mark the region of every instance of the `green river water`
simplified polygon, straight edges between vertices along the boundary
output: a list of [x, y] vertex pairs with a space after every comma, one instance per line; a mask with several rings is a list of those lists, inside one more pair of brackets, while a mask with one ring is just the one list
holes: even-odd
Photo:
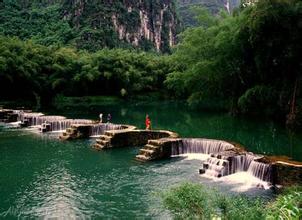
[[[33, 218], [88, 219], [135, 219], [166, 219], [171, 217], [167, 211], [162, 208], [159, 192], [184, 181], [200, 182], [210, 187], [214, 186], [225, 192], [233, 192], [234, 185], [210, 180], [198, 175], [200, 161], [175, 159], [146, 163], [135, 162], [134, 158], [140, 148], [128, 147], [130, 148], [108, 150], [99, 152], [92, 149], [93, 139], [70, 142], [62, 142], [57, 139], [57, 134], [42, 134], [21, 130], [2, 130], [0, 132], [0, 218], [14, 219], [18, 218]], [[233, 118], [226, 114], [210, 113], [191, 111], [180, 103], [176, 104], [171, 103], [133, 104], [99, 106], [93, 110], [71, 109], [67, 111], [48, 111], [54, 113], [74, 118], [86, 118], [97, 119], [100, 112], [104, 114], [111, 113], [113, 123], [119, 123], [132, 124], [140, 128], [144, 128], [144, 119], [147, 112], [151, 117], [153, 128], [174, 130], [184, 137], [202, 137], [231, 140], [241, 143], [253, 152], [265, 154], [287, 155], [302, 162], [302, 136], [290, 133], [272, 122], [254, 119], [250, 120]], [[270, 191], [259, 189], [252, 189], [245, 192], [250, 195], [270, 196]]]

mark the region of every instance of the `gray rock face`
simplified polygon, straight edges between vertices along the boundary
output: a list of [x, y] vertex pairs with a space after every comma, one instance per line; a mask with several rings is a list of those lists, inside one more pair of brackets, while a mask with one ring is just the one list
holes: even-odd
[[192, 12], [191, 8], [196, 6], [199, 7], [203, 7], [207, 9], [213, 14], [217, 14], [221, 10], [225, 10], [229, 13], [231, 13], [234, 9], [240, 5], [240, 0], [178, 0], [178, 9], [180, 17], [180, 19], [185, 27], [195, 26], [198, 24], [196, 18], [195, 20], [196, 13]]
[[[115, 1], [109, 0], [103, 1], [93, 0], [89, 1], [81, 0], [75, 1], [64, 1], [64, 19], [69, 20], [76, 28], [81, 29], [81, 27], [89, 22], [90, 26], [93, 30], [105, 29], [114, 31], [120, 41], [132, 44], [135, 47], [145, 47], [149, 42], [159, 51], [163, 51], [175, 44], [175, 40], [179, 23], [176, 12], [175, 2], [172, 0], [157, 0], [153, 1], [143, 0], [138, 1], [130, 0], [125, 0]], [[93, 31], [82, 37], [92, 40]]]

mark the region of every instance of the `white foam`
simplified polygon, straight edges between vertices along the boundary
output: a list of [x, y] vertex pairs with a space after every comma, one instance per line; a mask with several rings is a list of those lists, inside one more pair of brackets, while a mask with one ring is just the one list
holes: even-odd
[[51, 133], [62, 133], [66, 131], [67, 130], [59, 130], [55, 131], [51, 131]]
[[203, 161], [207, 160], [210, 156], [209, 154], [193, 153], [189, 153], [187, 154], [183, 154], [172, 156], [173, 157], [181, 157], [185, 160], [199, 160]]
[[[266, 190], [271, 188], [272, 185], [268, 182], [263, 181], [247, 172], [239, 172], [231, 175], [225, 176], [218, 178], [209, 177], [215, 181], [220, 182], [224, 182], [222, 183], [226, 184], [233, 186], [231, 190], [237, 192], [245, 192], [251, 189], [256, 188], [262, 188]], [[207, 177], [209, 176], [203, 175]]]

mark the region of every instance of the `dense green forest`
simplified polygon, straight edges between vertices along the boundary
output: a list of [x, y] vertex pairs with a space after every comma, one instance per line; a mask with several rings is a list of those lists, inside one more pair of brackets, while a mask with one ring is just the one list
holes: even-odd
[[302, 49], [302, 2], [297, 0], [291, 1], [263, 0], [249, 7], [242, 7], [231, 16], [223, 14], [217, 17], [210, 16], [206, 11], [198, 17], [202, 19], [200, 27], [188, 29], [181, 35], [182, 39], [172, 56], [178, 70], [168, 75], [165, 83], [168, 88], [176, 93], [177, 97], [187, 98], [191, 104], [199, 104], [210, 99], [222, 100], [227, 102], [229, 111], [235, 114], [241, 113], [248, 114], [268, 115], [283, 120], [287, 118], [288, 122], [297, 121], [301, 111], [301, 97], [300, 92], [302, 64], [300, 57]]
[[174, 44], [177, 30], [179, 26], [176, 14], [174, 0], [146, 0], [142, 1], [128, 0], [119, 0], [115, 1], [109, 0], [79, 0], [75, 1], [67, 0], [4, 0], [0, 2], [0, 34], [7, 36], [17, 36], [23, 40], [32, 40], [33, 42], [47, 46], [54, 45], [64, 46], [68, 45], [79, 49], [83, 49], [94, 52], [103, 48], [137, 48], [145, 50], [160, 50], [168, 53], [170, 44]]
[[[48, 34], [48, 25], [43, 26], [39, 40], [34, 37], [30, 41], [25, 41], [12, 37], [0, 37], [0, 91], [2, 100], [23, 99], [30, 99], [48, 103], [52, 98], [59, 94], [67, 96], [102, 95], [118, 95], [124, 97], [129, 97], [139, 94], [157, 91], [163, 91], [172, 98], [187, 99], [190, 104], [199, 107], [212, 103], [234, 114], [266, 115], [288, 123], [299, 123], [301, 119], [301, 79], [302, 63], [300, 56], [302, 49], [302, 2], [298, 0], [264, 0], [249, 6], [242, 6], [231, 15], [223, 12], [215, 16], [211, 15], [207, 10], [199, 10], [199, 26], [187, 29], [180, 35], [178, 44], [170, 56], [124, 49], [104, 49], [92, 52], [59, 46], [67, 42], [72, 31], [66, 25], [64, 20], [56, 24], [63, 28], [54, 31], [57, 35], [54, 40], [52, 35]], [[8, 36], [18, 36], [24, 38], [14, 31], [22, 30], [22, 34], [31, 34], [40, 29], [41, 25], [14, 23], [22, 27], [1, 26], [1, 33], [13, 32]], [[39, 41], [51, 42], [60, 39], [60, 44], [48, 44]], [[57, 14], [50, 11], [49, 18], [54, 18]], [[28, 33], [23, 32], [23, 25], [31, 25], [24, 27]], [[57, 10], [54, 6], [46, 10]], [[50, 19], [49, 23], [56, 22]]]
[[[230, 13], [240, 5], [240, 0], [177, 0], [178, 2], [178, 9], [181, 21], [183, 26], [186, 27], [198, 26], [198, 19], [195, 18], [198, 17], [198, 9], [202, 7], [207, 9], [211, 12], [210, 13], [214, 15], [218, 14], [221, 10], [229, 10], [228, 13]], [[229, 1], [229, 6], [228, 4]]]
[[83, 51], [76, 51], [75, 49], [63, 47], [47, 47], [32, 43], [31, 41], [24, 42], [14, 38], [0, 37], [0, 88], [1, 98], [6, 100], [19, 99], [38, 100], [45, 104], [58, 94], [69, 96], [102, 95], [115, 95], [124, 97], [138, 93], [154, 91], [161, 89], [167, 73], [170, 72], [169, 57], [149, 53], [118, 49], [107, 49], [101, 50], [95, 53], [90, 53]]

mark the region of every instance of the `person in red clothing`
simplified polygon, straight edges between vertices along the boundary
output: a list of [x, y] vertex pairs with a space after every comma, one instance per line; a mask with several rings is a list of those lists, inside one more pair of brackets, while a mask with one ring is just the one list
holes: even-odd
[[146, 128], [146, 130], [151, 130], [151, 121], [148, 114], [147, 113], [145, 122]]

